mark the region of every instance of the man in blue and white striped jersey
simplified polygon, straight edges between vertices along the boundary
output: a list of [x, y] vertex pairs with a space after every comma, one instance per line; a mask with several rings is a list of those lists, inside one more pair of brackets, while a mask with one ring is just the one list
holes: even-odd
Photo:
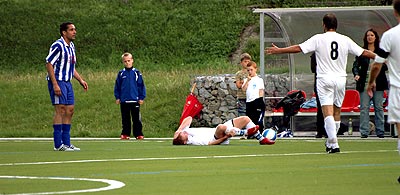
[[74, 93], [71, 82], [72, 78], [76, 78], [85, 90], [86, 92], [88, 89], [88, 84], [83, 79], [75, 68], [76, 62], [75, 47], [72, 41], [75, 40], [76, 34], [76, 29], [74, 24], [70, 22], [67, 22], [60, 25], [60, 30], [61, 38], [57, 40], [51, 45], [48, 56], [46, 58], [46, 63], [48, 86], [50, 97], [55, 109], [55, 112], [53, 120], [53, 127], [54, 151], [76, 151], [81, 149], [74, 146], [70, 143], [70, 137], [71, 121], [74, 110]]

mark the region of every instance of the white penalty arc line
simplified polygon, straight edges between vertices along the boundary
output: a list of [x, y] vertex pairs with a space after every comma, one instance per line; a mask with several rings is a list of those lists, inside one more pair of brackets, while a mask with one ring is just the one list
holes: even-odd
[[[125, 184], [119, 181], [114, 180], [102, 179], [79, 178], [58, 177], [44, 177], [24, 176], [0, 176], [0, 179], [33, 179], [54, 180], [70, 180], [87, 181], [100, 182], [109, 184], [108, 186], [100, 188], [87, 189], [81, 190], [64, 191], [54, 192], [44, 192], [30, 193], [26, 193], [18, 194], [18, 195], [35, 195], [56, 194], [63, 194], [82, 193], [95, 192], [111, 190], [121, 188], [125, 186]], [[17, 195], [16, 193], [12, 195]]]
[[[328, 155], [325, 153], [317, 152], [319, 153], [297, 153], [275, 154], [254, 154], [236, 155], [214, 156], [202, 156], [180, 157], [171, 157], [149, 158], [141, 158], [119, 159], [109, 159], [87, 160], [64, 161], [42, 162], [37, 162], [15, 163], [8, 163], [0, 164], [0, 166], [10, 166], [31, 165], [40, 165], [55, 164], [78, 163], [83, 163], [106, 162], [110, 162], [133, 161], [141, 161], [164, 160], [177, 160], [198, 159], [202, 159], [225, 158], [234, 158], [257, 157], [265, 157], [286, 156], [290, 156], [313, 155]], [[341, 152], [342, 154], [359, 153], [374, 153], [393, 152], [398, 150], [376, 150], [374, 151], [353, 151]], [[335, 154], [329, 154], [332, 155], [337, 155]]]

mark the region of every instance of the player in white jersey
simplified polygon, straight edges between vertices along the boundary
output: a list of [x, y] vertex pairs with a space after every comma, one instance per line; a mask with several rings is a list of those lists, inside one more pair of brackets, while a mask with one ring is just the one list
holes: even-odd
[[324, 33], [314, 35], [303, 43], [283, 48], [279, 48], [273, 44], [264, 51], [268, 54], [297, 53], [301, 52], [305, 53], [315, 52], [317, 64], [317, 90], [320, 100], [325, 123], [325, 127], [328, 137], [326, 144], [326, 151], [329, 153], [335, 153], [340, 152], [336, 134], [340, 126], [340, 111], [344, 97], [346, 80], [346, 67], [348, 54], [352, 54], [358, 56], [362, 55], [369, 58], [375, 58], [375, 54], [358, 46], [353, 40], [346, 36], [336, 32], [337, 26], [337, 20], [335, 14], [326, 14], [323, 18], [323, 23]]
[[209, 128], [189, 128], [192, 121], [192, 117], [189, 116], [184, 119], [179, 127], [174, 134], [173, 141], [173, 145], [210, 145], [229, 144], [229, 138], [236, 136], [242, 136], [244, 135], [257, 137], [255, 139], [259, 140], [261, 145], [270, 145], [275, 143], [275, 142], [266, 138], [262, 137], [258, 130], [259, 126], [254, 124], [249, 117], [245, 116], [241, 116], [228, 121], [223, 124], [218, 125], [215, 129]]
[[[371, 68], [369, 80], [367, 89], [370, 96], [373, 94], [372, 90], [374, 90], [376, 85], [375, 82], [376, 78], [379, 73], [383, 63], [385, 61], [388, 67], [390, 84], [389, 94], [388, 117], [388, 122], [396, 125], [398, 136], [398, 150], [400, 155], [400, 95], [400, 0], [394, 0], [393, 3], [394, 10], [394, 14], [399, 24], [384, 33], [381, 40], [380, 45], [382, 52], [376, 53], [380, 58], [377, 57]], [[400, 183], [400, 176], [399, 181]]]

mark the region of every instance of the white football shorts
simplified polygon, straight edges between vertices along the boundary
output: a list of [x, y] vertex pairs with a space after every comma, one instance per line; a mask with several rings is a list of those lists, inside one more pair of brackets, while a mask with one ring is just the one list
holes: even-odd
[[336, 105], [337, 107], [341, 107], [344, 99], [346, 82], [346, 77], [334, 76], [326, 76], [322, 77], [317, 77], [317, 90], [321, 105]]
[[392, 86], [390, 86], [389, 95], [388, 113], [388, 117], [387, 122], [390, 123], [400, 123], [400, 100], [399, 96], [400, 92], [400, 88]]

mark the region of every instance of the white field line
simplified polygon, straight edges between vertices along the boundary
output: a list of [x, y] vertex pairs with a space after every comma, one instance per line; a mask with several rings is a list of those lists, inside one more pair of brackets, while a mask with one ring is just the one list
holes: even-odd
[[[373, 140], [374, 141], [378, 140], [383, 141], [388, 141], [397, 140], [398, 138], [387, 137], [383, 138], [374, 137], [370, 137], [367, 139], [361, 139], [360, 137], [354, 136], [341, 136], [337, 138], [340, 140], [356, 140], [369, 141]], [[48, 138], [23, 137], [17, 138], [19, 137], [15, 137], [11, 138], [0, 138], [0, 141], [53, 141], [53, 138], [48, 137]], [[71, 138], [71, 140], [76, 141], [120, 141], [120, 138], [104, 138], [88, 137], [84, 137], [80, 138], [79, 137], [75, 138]], [[281, 138], [276, 139], [279, 140], [313, 140], [320, 141], [318, 140], [323, 140], [325, 139], [310, 137], [311, 136], [306, 137], [302, 136], [304, 137]], [[143, 140], [135, 140], [134, 138], [130, 140], [121, 140], [124, 141], [135, 141], [142, 142], [147, 140], [150, 141], [172, 141], [172, 138], [146, 138]], [[241, 138], [239, 137], [233, 137], [229, 139], [235, 140], [239, 140]], [[244, 141], [246, 140], [241, 140]]]
[[[25, 193], [19, 194], [17, 195], [36, 195], [55, 194], [64, 194], [81, 193], [96, 192], [110, 190], [121, 188], [125, 186], [125, 184], [119, 181], [114, 180], [102, 179], [97, 179], [81, 178], [77, 178], [57, 177], [43, 177], [23, 176], [0, 176], [0, 179], [32, 179], [53, 180], [70, 180], [87, 181], [100, 182], [108, 184], [108, 186], [100, 188], [87, 189], [79, 190], [66, 191], [50, 192]], [[17, 194], [12, 194], [15, 195]]]
[[[155, 161], [172, 160], [176, 160], [199, 159], [205, 159], [228, 158], [237, 158], [260, 157], [264, 157], [287, 156], [291, 156], [314, 155], [327, 155], [326, 153], [320, 152], [314, 153], [295, 153], [273, 154], [254, 154], [236, 155], [214, 156], [202, 156], [180, 157], [172, 157], [150, 158], [138, 158], [116, 159], [107, 159], [89, 160], [85, 160], [63, 161], [40, 162], [34, 162], [12, 163], [6, 163], [0, 164], [0, 166], [11, 166], [32, 165], [43, 165], [56, 164], [79, 163], [87, 163], [106, 162], [110, 162], [133, 161]], [[398, 150], [371, 150], [369, 151], [351, 151], [341, 152], [342, 154], [359, 153], [377, 153], [394, 152]], [[337, 154], [328, 154], [331, 155], [339, 155]]]

